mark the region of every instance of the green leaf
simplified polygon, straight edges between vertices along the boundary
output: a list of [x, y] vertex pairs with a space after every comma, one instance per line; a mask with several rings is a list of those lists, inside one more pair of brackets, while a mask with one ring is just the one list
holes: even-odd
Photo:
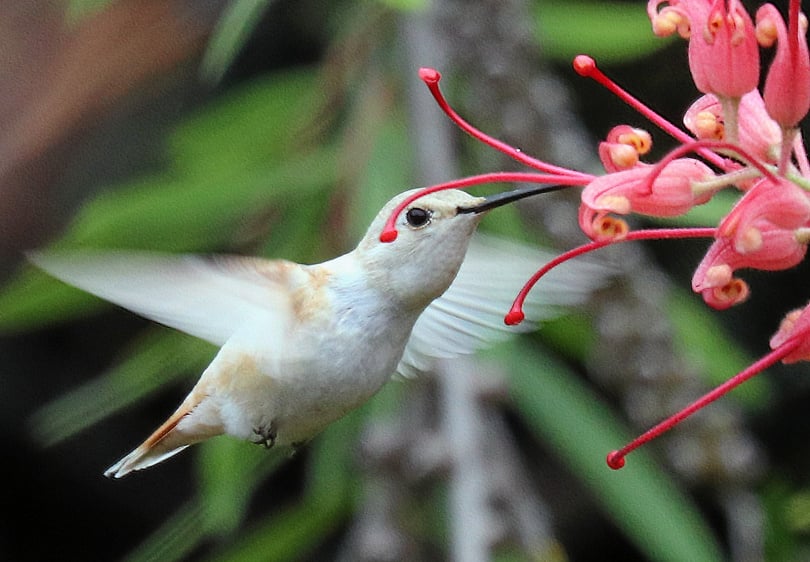
[[591, 325], [591, 320], [586, 313], [573, 310], [557, 318], [553, 318], [542, 323], [542, 329], [538, 335], [548, 347], [569, 358], [581, 361], [585, 360], [597, 337]]
[[765, 534], [765, 559], [771, 562], [792, 562], [798, 560], [807, 560], [808, 548], [805, 542], [799, 542], [795, 533], [800, 530], [795, 526], [797, 511], [802, 509], [796, 501], [802, 502], [802, 496], [807, 497], [807, 492], [796, 492], [790, 485], [776, 476], [767, 481], [760, 495], [760, 499], [766, 515]]
[[210, 439], [199, 445], [195, 459], [200, 482], [199, 497], [203, 511], [203, 524], [208, 534], [221, 536], [233, 533], [244, 519], [252, 494], [263, 479], [280, 467], [288, 459], [283, 451], [265, 449], [234, 438], [221, 437], [214, 439]]
[[368, 406], [364, 406], [361, 410], [353, 412], [331, 426], [310, 445], [310, 468], [306, 496], [296, 504], [279, 510], [225, 549], [210, 557], [210, 562], [260, 562], [293, 561], [302, 559], [340, 526], [352, 512], [351, 491], [354, 479], [352, 467], [353, 453], [352, 448], [360, 423], [365, 416]]
[[105, 9], [108, 5], [112, 4], [115, 0], [69, 0], [66, 6], [65, 19], [70, 26], [75, 26], [85, 19], [91, 17]]
[[427, 9], [427, 0], [376, 0], [381, 4], [395, 10], [406, 12], [412, 12]]
[[131, 405], [167, 383], [202, 371], [212, 358], [214, 347], [207, 343], [181, 333], [162, 328], [155, 328], [136, 340], [124, 355], [126, 359], [102, 375], [67, 392], [38, 409], [30, 419], [33, 434], [43, 445], [53, 445], [70, 437]]
[[511, 368], [511, 395], [524, 419], [539, 437], [549, 443], [603, 506], [605, 512], [650, 559], [665, 561], [717, 561], [723, 559], [720, 549], [706, 523], [690, 500], [679, 491], [675, 483], [652, 459], [646, 451], [634, 451], [623, 470], [613, 471], [606, 466], [605, 454], [628, 440], [629, 435], [609, 409], [592, 394], [576, 376], [550, 357], [516, 342], [499, 348], [496, 356]]
[[[684, 358], [713, 385], [721, 384], [750, 365], [753, 361], [728, 334], [716, 314], [708, 311], [700, 298], [686, 291], [672, 290], [667, 302], [666, 313], [671, 322], [675, 332], [675, 343], [678, 355]], [[762, 407], [770, 398], [770, 386], [767, 378], [757, 377], [748, 381], [729, 394], [748, 407]]]
[[349, 513], [344, 503], [322, 503], [311, 500], [305, 500], [299, 503], [280, 510], [271, 517], [267, 518], [250, 531], [244, 534], [225, 551], [213, 555], [207, 559], [211, 562], [276, 562], [301, 560], [332, 532], [336, 529]]
[[160, 528], [134, 551], [124, 558], [124, 562], [172, 562], [183, 559], [205, 538], [205, 528], [202, 524], [203, 511], [196, 501], [193, 500], [183, 506], [174, 514], [166, 520]]
[[200, 75], [202, 80], [212, 83], [219, 82], [238, 54], [244, 44], [260, 21], [263, 12], [269, 7], [271, 0], [232, 0], [225, 8], [209, 42], [201, 64]]
[[636, 3], [605, 1], [539, 0], [533, 5], [536, 24], [536, 33], [542, 45], [545, 55], [560, 62], [569, 63], [578, 54], [588, 54], [601, 63], [629, 62], [650, 54], [670, 43], [654, 35], [644, 7]]
[[412, 177], [412, 148], [407, 137], [407, 122], [401, 111], [384, 112], [385, 118], [365, 128], [369, 129], [371, 150], [367, 161], [363, 163], [363, 171], [349, 219], [353, 237], [357, 239], [363, 236], [371, 220], [389, 199], [396, 194], [416, 186], [406, 184]]
[[219, 188], [227, 190], [227, 175], [258, 164], [279, 163], [306, 152], [301, 145], [312, 127], [318, 124], [312, 121], [323, 102], [322, 90], [315, 71], [311, 69], [297, 69], [254, 80], [213, 103], [178, 126], [169, 139], [168, 150], [173, 166], [181, 176], [206, 179], [213, 176], [224, 182]]

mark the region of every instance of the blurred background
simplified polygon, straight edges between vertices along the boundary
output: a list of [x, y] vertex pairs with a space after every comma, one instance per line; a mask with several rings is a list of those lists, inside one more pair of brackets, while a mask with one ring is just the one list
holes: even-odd
[[[318, 262], [351, 249], [383, 203], [401, 190], [470, 174], [520, 167], [451, 128], [415, 75], [420, 65], [437, 67], [451, 103], [476, 126], [541, 159], [597, 174], [596, 141], [617, 123], [650, 126], [609, 94], [574, 74], [569, 61], [581, 51], [595, 57], [606, 72], [675, 123], [697, 94], [689, 76], [683, 42], [654, 39], [641, 1], [553, 0], [338, 0], [318, 3], [312, 0], [7, 0], [0, 4], [0, 424], [4, 450], [0, 499], [0, 560], [363, 560], [667, 560], [798, 560], [810, 558], [810, 430], [808, 369], [803, 364], [772, 369], [628, 460], [627, 468], [615, 473], [605, 466], [604, 455], [766, 352], [768, 339], [786, 312], [807, 302], [806, 267], [783, 273], [747, 274], [753, 298], [735, 310], [715, 313], [687, 290], [707, 241], [622, 245], [602, 254], [616, 275], [585, 304], [544, 325], [542, 329], [469, 360], [447, 362], [415, 381], [391, 383], [366, 406], [334, 425], [293, 458], [224, 437], [195, 447], [161, 465], [118, 482], [102, 478], [103, 470], [147, 436], [176, 407], [216, 350], [68, 288], [23, 264], [22, 251], [39, 246], [135, 248], [175, 252], [226, 252]], [[576, 228], [577, 189], [526, 202], [487, 218], [482, 229], [561, 252], [585, 241]], [[682, 220], [712, 225], [731, 203], [726, 198]], [[658, 156], [673, 146], [652, 129]]]

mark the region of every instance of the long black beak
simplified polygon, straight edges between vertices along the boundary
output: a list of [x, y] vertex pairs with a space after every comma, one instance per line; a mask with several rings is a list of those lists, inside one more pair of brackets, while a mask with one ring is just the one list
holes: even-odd
[[461, 214], [476, 213], [481, 213], [526, 197], [556, 191], [569, 186], [557, 185], [532, 185], [527, 187], [516, 189], [511, 191], [498, 193], [485, 197], [483, 202], [470, 207], [462, 206], [457, 207], [457, 213]]

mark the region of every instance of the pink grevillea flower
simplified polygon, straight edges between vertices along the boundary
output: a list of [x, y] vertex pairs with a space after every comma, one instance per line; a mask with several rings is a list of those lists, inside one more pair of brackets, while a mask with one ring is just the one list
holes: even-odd
[[641, 156], [646, 154], [652, 149], [652, 138], [647, 131], [627, 125], [618, 125], [613, 127], [606, 137], [606, 141], [600, 142], [598, 150], [600, 159], [607, 172], [614, 172], [631, 168], [639, 164]]
[[[766, 220], [760, 218], [753, 221], [740, 237], [732, 238], [721, 237], [715, 240], [694, 273], [692, 283], [693, 292], [700, 293], [708, 305], [719, 310], [728, 308], [745, 300], [748, 296], [748, 289], [742, 280], [732, 277], [735, 271], [746, 268], [768, 271], [774, 271], [792, 268], [804, 259], [807, 249], [806, 242], [801, 242], [794, 231], [778, 227]], [[739, 246], [744, 246], [745, 252], [737, 251]]]
[[[710, 238], [714, 240], [693, 275], [692, 287], [712, 308], [721, 309], [743, 302], [752, 295], [749, 286], [735, 274], [745, 268], [769, 271], [791, 268], [805, 259], [810, 236], [810, 164], [800, 138], [787, 126], [801, 113], [804, 100], [778, 99], [777, 93], [762, 97], [756, 89], [759, 75], [759, 60], [753, 24], [738, 0], [651, 0], [647, 7], [657, 35], [677, 33], [689, 40], [690, 65], [697, 87], [707, 94], [692, 105], [683, 120], [691, 134], [673, 125], [607, 77], [590, 57], [581, 54], [573, 60], [576, 73], [599, 82], [680, 144], [657, 162], [645, 162], [653, 136], [629, 125], [614, 126], [597, 150], [607, 173], [598, 177], [539, 161], [475, 129], [454, 112], [438, 89], [439, 73], [425, 68], [419, 73], [442, 109], [466, 133], [538, 172], [495, 172], [448, 182], [418, 191], [395, 210], [379, 238], [386, 243], [396, 239], [395, 219], [416, 197], [439, 189], [460, 188], [498, 181], [539, 183], [531, 193], [539, 193], [567, 186], [583, 186], [578, 222], [591, 241], [565, 252], [539, 269], [523, 287], [503, 320], [511, 326], [523, 321], [523, 303], [530, 290], [549, 270], [571, 259], [611, 244], [639, 240]], [[608, 465], [620, 469], [627, 454], [778, 361], [810, 360], [810, 313], [807, 309], [790, 314], [770, 343], [774, 350], [722, 385], [648, 431], [627, 446], [608, 455]], [[631, 213], [657, 217], [676, 217], [709, 200], [716, 192], [727, 187], [737, 187], [741, 197], [716, 227], [643, 229], [631, 230], [623, 218]], [[806, 56], [806, 41], [792, 29], [806, 29], [798, 11], [799, 0], [791, 0], [787, 40], [769, 9], [760, 12], [758, 32], [760, 42], [771, 30], [777, 39], [777, 51], [787, 45], [787, 55], [776, 54], [778, 70], [769, 76], [771, 91], [801, 98], [810, 80], [789, 90], [781, 56]], [[513, 191], [498, 199], [514, 200]]]
[[[656, 35], [668, 35], [677, 31], [682, 37], [689, 39], [689, 65], [695, 84], [700, 91], [730, 98], [738, 98], [757, 87], [759, 78], [759, 52], [753, 22], [739, 0], [649, 0], [647, 9]], [[662, 4], [669, 5], [660, 10]]]
[[[781, 128], [767, 113], [762, 97], [758, 90], [754, 90], [741, 97], [738, 112], [738, 141], [739, 146], [762, 162], [775, 164], [779, 162], [780, 145], [782, 137]], [[706, 94], [694, 102], [685, 113], [683, 120], [685, 126], [697, 139], [718, 140], [726, 140], [725, 123], [722, 106], [717, 97], [711, 94]]]
[[696, 185], [714, 178], [714, 174], [708, 166], [697, 160], [688, 158], [678, 158], [667, 164], [650, 184], [653, 166], [645, 165], [604, 175], [596, 178], [585, 187], [581, 197], [582, 203], [579, 216], [580, 228], [592, 239], [604, 239], [604, 234], [601, 227], [604, 216], [609, 213], [624, 215], [635, 213], [658, 217], [669, 217], [682, 215], [694, 207], [709, 200], [713, 194], [712, 190], [695, 189]]
[[757, 35], [761, 44], [769, 47], [776, 41], [776, 54], [767, 74], [763, 96], [767, 110], [771, 117], [784, 128], [788, 129], [797, 127], [799, 122], [807, 113], [810, 108], [810, 56], [806, 39], [807, 21], [799, 12], [799, 1], [793, 0], [790, 5], [790, 26], [786, 26], [778, 10], [771, 4], [765, 4], [759, 8], [756, 15], [757, 25]]
[[762, 234], [757, 225], [765, 221], [771, 226], [792, 232], [806, 225], [810, 219], [810, 198], [806, 192], [795, 184], [783, 178], [778, 178], [775, 182], [766, 178], [758, 181], [737, 203], [721, 222], [718, 228], [718, 236], [732, 239], [734, 250], [741, 254], [759, 251], [763, 243]]
[[775, 350], [793, 345], [793, 349], [781, 360], [785, 363], [791, 363], [810, 360], [810, 304], [801, 309], [796, 309], [788, 313], [782, 321], [778, 330], [770, 340], [770, 347]]

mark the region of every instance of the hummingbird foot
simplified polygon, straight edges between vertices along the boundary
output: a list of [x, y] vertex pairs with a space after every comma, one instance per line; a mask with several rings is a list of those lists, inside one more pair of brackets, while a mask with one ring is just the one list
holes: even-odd
[[262, 445], [266, 448], [269, 449], [273, 447], [275, 443], [277, 435], [277, 431], [272, 422], [269, 423], [269, 424], [252, 428], [254, 434], [251, 440], [254, 444]]

